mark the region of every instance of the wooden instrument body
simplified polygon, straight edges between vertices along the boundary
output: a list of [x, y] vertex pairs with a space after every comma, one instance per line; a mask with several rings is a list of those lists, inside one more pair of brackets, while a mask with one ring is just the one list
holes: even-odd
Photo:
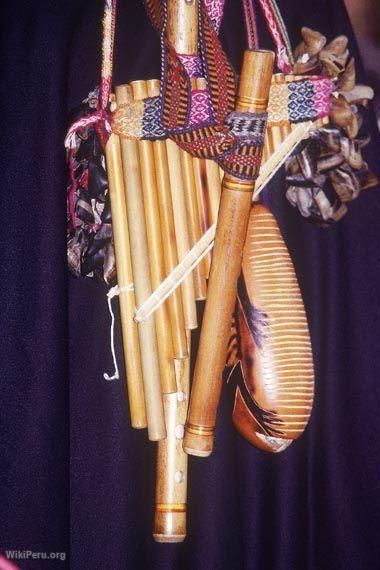
[[[182, 542], [186, 536], [186, 524], [188, 457], [182, 447], [183, 436], [186, 419], [190, 386], [190, 357], [180, 360], [175, 360], [176, 377], [178, 390], [177, 394], [164, 394], [164, 404], [167, 434], [167, 438], [158, 443], [157, 462], [156, 493], [155, 515], [153, 535], [156, 542]], [[189, 352], [191, 333], [188, 331]]]
[[[156, 499], [153, 537], [158, 542], [182, 542], [186, 536], [186, 514], [188, 458], [182, 446], [190, 389], [190, 358], [191, 330], [197, 328], [196, 293], [194, 277], [192, 273], [185, 280], [177, 294], [181, 292], [182, 302], [178, 307], [181, 312], [181, 323], [186, 329], [184, 335], [186, 346], [182, 353], [182, 358], [174, 361], [176, 374], [177, 392], [172, 394], [164, 394], [164, 404], [167, 438], [158, 444], [156, 481]], [[172, 219], [164, 227], [168, 232], [163, 241], [171, 251], [172, 261], [183, 258], [191, 247], [191, 230], [189, 222], [189, 193], [193, 195], [193, 173], [190, 168], [183, 168], [191, 165], [191, 159], [170, 139], [153, 143], [156, 154], [156, 163], [165, 175], [165, 188], [160, 188], [166, 197]], [[198, 0], [168, 0], [168, 38], [178, 54], [196, 54], [198, 49]], [[150, 95], [154, 94], [158, 86], [151, 84]], [[172, 323], [178, 324], [176, 320], [172, 318]], [[157, 162], [159, 155], [162, 160]], [[174, 326], [173, 333], [178, 327]], [[184, 181], [183, 174], [187, 175]], [[161, 217], [166, 219], [166, 214]]]
[[238, 289], [238, 315], [237, 324], [243, 382], [237, 387], [233, 415], [233, 421], [239, 432], [252, 444], [267, 451], [278, 452], [285, 448], [304, 431], [311, 413], [314, 389], [313, 359], [307, 320], [302, 298], [291, 258], [274, 217], [264, 205], [254, 204], [251, 211], [243, 254], [242, 271]]
[[[222, 374], [226, 359], [231, 320], [236, 298], [236, 286], [241, 268], [241, 260], [254, 188], [254, 181], [246, 181], [226, 174], [223, 179], [222, 191], [215, 237], [214, 249], [198, 353], [195, 370], [187, 424], [183, 447], [187, 453], [200, 456], [207, 456], [212, 452], [217, 409], [222, 385]], [[236, 102], [236, 112], [261, 112], [266, 111], [273, 68], [274, 53], [266, 51], [245, 51], [242, 70]]]

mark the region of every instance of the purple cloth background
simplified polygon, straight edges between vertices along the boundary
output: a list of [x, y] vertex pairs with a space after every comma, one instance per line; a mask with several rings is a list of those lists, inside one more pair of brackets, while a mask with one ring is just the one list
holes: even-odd
[[[145, 434], [130, 430], [124, 382], [106, 383], [101, 374], [112, 369], [105, 288], [90, 280], [75, 280], [67, 276], [65, 250], [65, 159], [63, 144], [67, 114], [99, 80], [102, 0], [41, 0], [35, 3], [17, 0], [0, 6], [2, 172], [0, 237], [2, 246], [1, 272], [0, 549], [70, 552], [71, 562], [19, 561], [22, 569], [125, 570], [140, 569], [201, 570], [358, 570], [376, 568], [380, 561], [379, 422], [380, 261], [379, 234], [380, 201], [378, 191], [366, 191], [351, 205], [346, 219], [324, 232], [304, 221], [285, 201], [281, 174], [273, 183], [267, 199], [279, 221], [296, 266], [307, 309], [314, 348], [317, 379], [314, 412], [306, 434], [281, 455], [274, 456], [257, 451], [238, 436], [231, 425], [231, 396], [227, 387], [223, 392], [214, 454], [209, 460], [190, 459], [188, 537], [183, 545], [156, 545], [151, 538], [154, 492], [154, 445], [147, 442]], [[121, 2], [118, 21], [115, 82], [159, 76], [159, 41], [147, 21], [140, 1]], [[301, 24], [319, 29], [330, 38], [342, 32], [352, 36], [341, 0], [283, 0], [279, 2], [294, 44], [298, 42]], [[228, 0], [221, 37], [236, 68], [244, 45], [239, 1]], [[379, 140], [374, 139], [369, 154], [374, 167]], [[117, 347], [121, 368], [120, 331], [117, 327]], [[267, 34], [263, 33], [263, 45], [271, 46]]]

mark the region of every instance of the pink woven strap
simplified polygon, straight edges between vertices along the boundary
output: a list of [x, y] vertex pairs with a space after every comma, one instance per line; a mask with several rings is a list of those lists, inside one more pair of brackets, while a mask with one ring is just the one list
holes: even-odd
[[198, 126], [204, 124], [208, 122], [210, 117], [210, 113], [211, 103], [208, 91], [206, 90], [194, 89], [191, 93], [191, 105], [189, 121], [189, 127]]
[[216, 31], [218, 31], [220, 27], [223, 15], [224, 10], [224, 6], [225, 0], [203, 0], [207, 10], [207, 12]]
[[329, 78], [317, 78], [314, 83], [314, 102], [315, 108], [318, 114], [318, 118], [328, 117], [329, 115], [331, 104], [331, 96], [334, 89], [334, 85]]
[[108, 108], [110, 94], [112, 81], [113, 59], [115, 28], [117, 0], [105, 0], [103, 19], [102, 63], [100, 88], [98, 104], [97, 110], [93, 113], [79, 119], [71, 125], [65, 139], [65, 147], [72, 150], [76, 145], [76, 133], [83, 128], [94, 125], [104, 147], [111, 130], [107, 108]]
[[277, 7], [274, 0], [257, 0], [263, 13], [270, 33], [274, 42], [276, 48], [277, 64], [278, 68], [285, 73], [292, 73], [291, 56], [291, 50], [288, 44], [286, 29], [283, 23]]
[[113, 63], [114, 40], [115, 36], [115, 29], [117, 0], [106, 0], [105, 2], [103, 18], [103, 31], [102, 54], [101, 82], [100, 86], [99, 109], [104, 110], [108, 107], [112, 81]]
[[185, 68], [186, 72], [190, 78], [202, 77], [202, 64], [198, 55], [196, 54], [176, 54]]
[[257, 27], [255, 13], [252, 0], [242, 0], [243, 10], [247, 41], [248, 49], [252, 50], [257, 49], [259, 45]]

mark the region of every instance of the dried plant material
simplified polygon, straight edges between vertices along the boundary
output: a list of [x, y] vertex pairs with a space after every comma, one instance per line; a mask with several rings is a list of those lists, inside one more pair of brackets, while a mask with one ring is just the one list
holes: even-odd
[[355, 62], [354, 58], [351, 58], [348, 63], [346, 67], [339, 80], [338, 84], [339, 90], [344, 92], [348, 92], [354, 89], [356, 81]]
[[315, 31], [307, 27], [303, 27], [301, 30], [301, 34], [303, 38], [303, 40], [297, 47], [294, 52], [294, 54], [296, 61], [300, 57], [306, 53], [311, 57], [315, 56], [322, 50], [325, 45], [327, 41], [326, 37], [317, 31]]
[[330, 112], [330, 117], [333, 123], [338, 126], [344, 129], [350, 139], [356, 138], [359, 129], [358, 124], [357, 118], [350, 105], [342, 95], [337, 96], [339, 97], [333, 97]]

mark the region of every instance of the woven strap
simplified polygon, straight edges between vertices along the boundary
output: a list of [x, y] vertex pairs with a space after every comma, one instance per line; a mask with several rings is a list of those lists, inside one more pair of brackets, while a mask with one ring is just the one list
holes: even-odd
[[263, 14], [276, 48], [276, 59], [278, 68], [284, 73], [291, 73], [294, 62], [290, 41], [287, 32], [286, 28], [275, 0], [257, 0]]
[[85, 117], [80, 118], [71, 125], [66, 136], [65, 142], [65, 146], [70, 149], [74, 149], [77, 145], [76, 133], [82, 129], [93, 125], [96, 129], [101, 142], [104, 148], [111, 130], [108, 109], [109, 100], [112, 82], [113, 62], [114, 45], [116, 14], [117, 0], [105, 0], [103, 19], [102, 61], [101, 72], [101, 77], [98, 107], [95, 112]]

